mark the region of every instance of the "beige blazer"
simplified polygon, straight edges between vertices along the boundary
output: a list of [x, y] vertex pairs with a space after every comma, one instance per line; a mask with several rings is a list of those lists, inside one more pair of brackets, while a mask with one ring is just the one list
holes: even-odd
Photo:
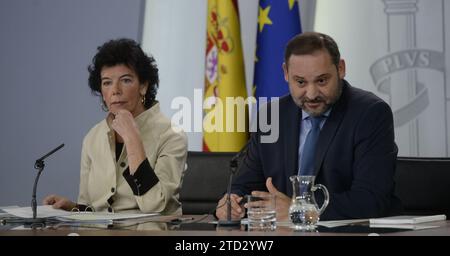
[[[82, 144], [80, 181], [78, 203], [91, 206], [97, 211], [123, 211], [138, 211], [146, 213], [153, 212], [164, 214], [181, 214], [181, 205], [178, 198], [187, 155], [187, 138], [183, 131], [176, 132], [171, 126], [170, 120], [160, 112], [159, 103], [156, 104], [136, 117], [147, 158], [157, 177], [160, 181], [143, 195], [135, 196], [122, 174], [128, 166], [126, 147], [124, 146], [118, 161], [116, 161], [114, 132], [108, 125], [106, 119], [94, 126], [85, 137]], [[111, 206], [107, 201], [111, 196], [114, 202]]]

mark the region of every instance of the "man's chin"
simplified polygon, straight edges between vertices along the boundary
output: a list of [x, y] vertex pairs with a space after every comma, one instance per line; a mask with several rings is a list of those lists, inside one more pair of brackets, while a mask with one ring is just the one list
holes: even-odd
[[322, 105], [319, 107], [313, 108], [307, 107], [305, 104], [302, 108], [303, 110], [311, 116], [315, 117], [323, 115], [329, 108], [328, 105]]

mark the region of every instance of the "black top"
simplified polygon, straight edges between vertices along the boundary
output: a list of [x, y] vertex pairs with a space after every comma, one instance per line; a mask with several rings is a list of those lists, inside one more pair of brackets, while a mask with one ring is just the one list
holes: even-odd
[[115, 153], [116, 157], [116, 161], [118, 161], [122, 151], [124, 144], [125, 143], [122, 143], [116, 142], [116, 148]]

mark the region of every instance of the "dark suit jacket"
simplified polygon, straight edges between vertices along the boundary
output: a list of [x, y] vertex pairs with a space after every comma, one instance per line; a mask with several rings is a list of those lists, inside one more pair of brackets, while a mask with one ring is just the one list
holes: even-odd
[[[330, 193], [330, 201], [328, 206], [321, 216], [321, 220], [377, 217], [400, 213], [401, 209], [400, 201], [394, 196], [394, 175], [396, 159], [398, 150], [394, 140], [393, 116], [389, 105], [373, 94], [350, 86], [344, 79], [342, 95], [333, 107], [320, 133], [315, 160], [316, 182], [325, 185]], [[279, 139], [274, 143], [260, 143], [261, 135], [268, 135], [258, 131], [252, 134], [247, 156], [232, 187], [233, 192], [240, 195], [250, 194], [253, 190], [267, 191], [265, 182], [268, 177], [272, 177], [274, 186], [280, 191], [292, 197], [292, 187], [289, 177], [297, 174], [298, 166], [299, 131], [301, 120], [302, 111], [294, 102], [289, 94], [279, 99]], [[315, 195], [320, 206], [323, 200], [320, 189]], [[269, 116], [272, 104], [267, 105]]]

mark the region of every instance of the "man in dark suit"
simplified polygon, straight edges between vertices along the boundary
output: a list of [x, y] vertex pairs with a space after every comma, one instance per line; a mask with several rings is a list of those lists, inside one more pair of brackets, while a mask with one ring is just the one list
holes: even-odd
[[[269, 193], [277, 196], [277, 220], [288, 220], [288, 210], [291, 203], [292, 187], [289, 177], [293, 175], [316, 175], [316, 182], [325, 185], [330, 193], [329, 204], [321, 216], [321, 220], [379, 217], [398, 213], [401, 209], [400, 201], [394, 196], [394, 175], [396, 159], [398, 150], [394, 140], [393, 116], [390, 107], [382, 100], [373, 94], [351, 86], [345, 79], [345, 61], [341, 59], [337, 45], [331, 37], [320, 33], [310, 32], [298, 35], [289, 41], [285, 49], [284, 76], [289, 86], [290, 94], [279, 99], [278, 116], [269, 116], [271, 120], [279, 122], [280, 131], [278, 140], [273, 143], [263, 143], [261, 138], [267, 134], [259, 130], [252, 134], [247, 156], [244, 161], [239, 175], [233, 183], [231, 201], [233, 219], [238, 219], [244, 216], [245, 209], [239, 203], [246, 194], [260, 195]], [[219, 202], [216, 216], [220, 219], [226, 219], [225, 195]], [[316, 143], [307, 142], [309, 134], [317, 129]], [[277, 105], [269, 102], [267, 114]], [[316, 194], [318, 203], [322, 204], [323, 198]]]

